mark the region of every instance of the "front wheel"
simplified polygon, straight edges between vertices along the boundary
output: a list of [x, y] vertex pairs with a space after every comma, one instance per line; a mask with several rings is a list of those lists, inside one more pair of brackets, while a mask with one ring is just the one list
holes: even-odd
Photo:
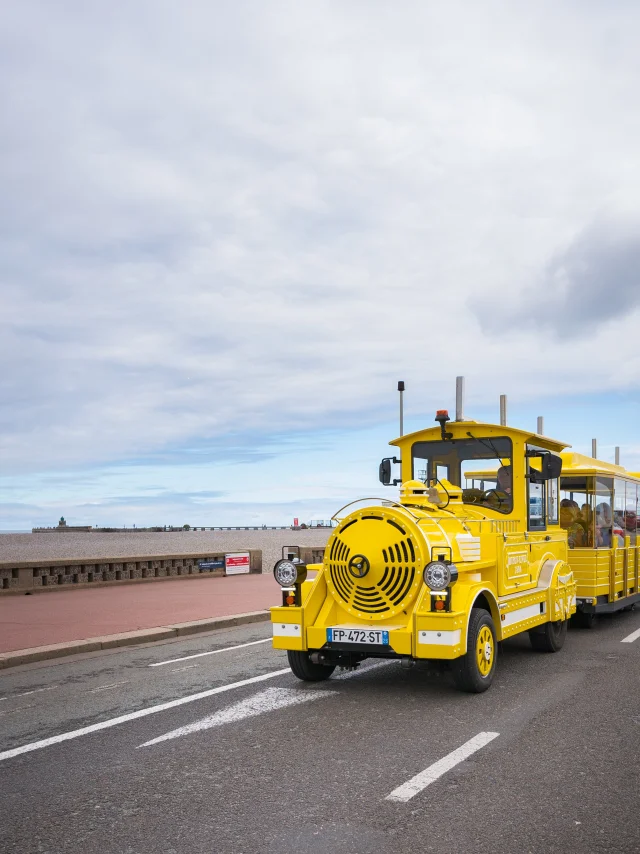
[[490, 687], [495, 674], [497, 658], [497, 644], [494, 624], [490, 614], [482, 608], [472, 608], [469, 622], [466, 654], [452, 661], [451, 668], [455, 685], [458, 689], [471, 693], [482, 693]]
[[549, 622], [533, 630], [528, 631], [531, 644], [534, 650], [552, 653], [561, 649], [564, 644], [567, 633], [568, 620]]
[[287, 650], [289, 666], [296, 677], [304, 681], [322, 681], [328, 679], [332, 674], [335, 669], [335, 665], [329, 665], [317, 664], [311, 661], [309, 652]]

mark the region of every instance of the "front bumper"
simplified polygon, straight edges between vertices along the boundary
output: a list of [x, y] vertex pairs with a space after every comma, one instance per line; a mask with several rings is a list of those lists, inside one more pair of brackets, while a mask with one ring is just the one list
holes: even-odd
[[364, 627], [381, 628], [389, 630], [389, 645], [384, 647], [379, 645], [327, 644], [327, 625], [304, 626], [304, 608], [288, 607], [271, 607], [271, 614], [273, 637], [273, 648], [285, 650], [327, 650], [352, 651], [364, 656], [368, 653], [376, 657], [411, 657], [417, 659], [438, 659], [449, 660], [457, 658], [466, 651], [466, 615], [462, 612], [451, 612], [439, 614], [413, 614], [409, 626], [389, 626], [378, 624], [358, 624]]

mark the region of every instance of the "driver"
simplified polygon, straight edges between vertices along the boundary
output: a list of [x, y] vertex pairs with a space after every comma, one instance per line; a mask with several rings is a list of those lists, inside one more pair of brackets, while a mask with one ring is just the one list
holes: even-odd
[[498, 469], [497, 476], [497, 491], [511, 495], [512, 491], [512, 470], [510, 465], [506, 466], [502, 466]]

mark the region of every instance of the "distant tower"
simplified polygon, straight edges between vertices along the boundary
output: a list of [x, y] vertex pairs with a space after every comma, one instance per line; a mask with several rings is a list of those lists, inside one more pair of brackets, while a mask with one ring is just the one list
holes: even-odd
[[63, 518], [65, 517], [61, 517], [58, 524], [59, 527], [65, 527], [67, 524], [65, 519]]

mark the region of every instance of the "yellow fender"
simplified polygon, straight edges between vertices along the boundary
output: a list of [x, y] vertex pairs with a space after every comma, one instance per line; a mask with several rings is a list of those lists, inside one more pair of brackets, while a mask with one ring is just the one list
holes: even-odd
[[548, 559], [543, 563], [540, 573], [538, 587], [547, 587], [547, 612], [549, 621], [555, 622], [569, 619], [576, 610], [576, 581], [570, 566], [563, 560]]

